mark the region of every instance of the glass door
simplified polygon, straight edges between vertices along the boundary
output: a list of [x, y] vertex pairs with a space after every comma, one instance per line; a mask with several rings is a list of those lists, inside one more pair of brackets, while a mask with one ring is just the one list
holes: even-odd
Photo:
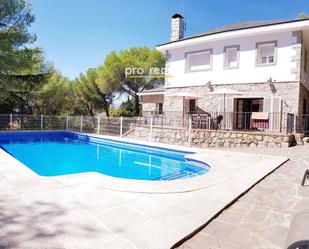
[[251, 116], [252, 112], [262, 112], [263, 110], [263, 98], [245, 98], [243, 99], [237, 99], [237, 103], [236, 108], [237, 108], [236, 113], [237, 111], [236, 118], [236, 128], [238, 129], [247, 130], [251, 129]]

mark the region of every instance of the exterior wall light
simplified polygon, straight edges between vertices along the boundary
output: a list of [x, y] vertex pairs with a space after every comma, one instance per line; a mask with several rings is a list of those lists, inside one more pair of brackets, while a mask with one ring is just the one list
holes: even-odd
[[269, 85], [273, 94], [276, 93], [276, 89], [274, 84], [274, 80], [270, 77], [269, 78], [267, 81], [267, 82]]
[[209, 89], [211, 93], [213, 91], [213, 87], [211, 85], [211, 81], [208, 81], [206, 84], [206, 85]]

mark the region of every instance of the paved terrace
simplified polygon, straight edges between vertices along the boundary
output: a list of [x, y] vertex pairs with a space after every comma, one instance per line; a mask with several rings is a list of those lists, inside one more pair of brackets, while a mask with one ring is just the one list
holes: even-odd
[[[233, 200], [263, 177], [283, 163], [286, 159], [282, 157], [213, 150], [201, 150], [199, 154], [193, 155], [198, 159], [211, 163], [213, 169], [206, 175], [198, 176], [191, 179], [172, 182], [133, 181], [110, 177], [95, 173], [87, 173], [54, 177], [41, 177], [0, 149], [0, 248], [28, 249], [39, 248], [66, 248], [99, 249], [103, 248], [114, 249], [130, 248], [141, 249], [165, 249], [169, 248], [213, 217]], [[275, 193], [272, 202], [278, 210], [295, 207], [296, 190], [291, 192], [287, 187], [278, 189], [280, 195]], [[206, 245], [211, 246], [214, 236], [228, 236], [226, 240], [246, 240], [252, 237], [242, 237], [243, 230], [226, 230], [220, 226], [216, 226], [216, 230], [206, 238], [210, 238]], [[232, 224], [234, 217], [243, 216], [248, 211], [248, 219], [252, 217], [260, 222], [262, 218], [253, 209], [251, 213], [245, 205], [238, 208], [233, 208], [235, 215], [228, 216]], [[265, 193], [271, 192], [271, 184], [269, 188], [257, 186], [253, 191], [253, 197], [248, 194], [247, 200], [261, 199]], [[284, 237], [281, 227], [276, 225], [269, 230], [268, 241], [274, 233]], [[281, 180], [282, 184], [286, 182], [286, 178], [281, 173], [275, 179]], [[126, 190], [133, 190], [133, 192], [116, 191], [120, 186], [121, 182]], [[148, 193], [135, 192], [137, 186], [142, 191], [148, 191]], [[276, 221], [276, 214], [281, 212], [275, 211], [274, 218], [268, 218]], [[267, 212], [262, 209], [259, 214], [262, 215]], [[180, 182], [179, 192], [175, 189]], [[288, 222], [284, 220], [284, 225], [288, 227]], [[187, 191], [192, 188], [200, 190]], [[203, 245], [205, 249], [205, 241], [201, 240]], [[233, 249], [240, 249], [239, 245]], [[169, 193], [160, 193], [167, 190]], [[288, 171], [293, 175], [293, 170]], [[219, 248], [215, 243], [214, 248]]]
[[284, 248], [289, 226], [292, 218], [295, 212], [305, 209], [309, 209], [309, 187], [303, 187], [300, 185], [305, 169], [309, 168], [309, 147], [308, 145], [284, 149], [242, 149], [242, 151], [275, 155], [284, 155], [291, 159], [278, 169], [255, 186], [246, 194], [230, 207], [224, 211], [216, 218], [212, 221], [202, 230], [193, 237], [177, 248], [181, 249], [245, 249], [280, 249]]

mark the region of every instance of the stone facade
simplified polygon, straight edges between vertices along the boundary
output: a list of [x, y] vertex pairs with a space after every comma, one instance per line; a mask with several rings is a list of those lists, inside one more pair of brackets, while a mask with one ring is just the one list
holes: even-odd
[[[183, 102], [182, 98], [168, 97], [168, 96], [176, 92], [183, 91], [184, 89], [200, 97], [196, 102], [198, 109], [208, 112], [215, 111], [219, 111], [219, 100], [223, 96], [207, 95], [212, 90], [216, 90], [221, 88], [225, 88], [232, 89], [243, 92], [245, 94], [237, 98], [246, 97], [280, 97], [282, 100], [282, 112], [287, 113], [299, 113], [299, 97], [300, 87], [302, 84], [298, 81], [294, 82], [273, 82], [273, 90], [268, 83], [226, 84], [218, 85], [214, 85], [210, 87], [204, 86], [199, 86], [187, 88], [169, 88], [165, 89], [165, 94], [163, 111], [167, 112], [174, 111], [182, 111], [184, 105], [186, 113], [188, 110], [188, 101]], [[236, 111], [231, 109], [227, 105], [227, 111]], [[231, 99], [233, 97], [228, 97]], [[304, 88], [302, 85], [302, 89]]]
[[[302, 83], [301, 85], [300, 83], [299, 98], [299, 106], [298, 113], [302, 113], [307, 112], [308, 114], [309, 108], [309, 92]], [[306, 105], [306, 106], [303, 105], [307, 104]]]
[[[290, 147], [295, 143], [293, 135], [275, 134], [255, 132], [226, 131], [200, 130], [196, 130], [192, 129], [190, 146], [203, 148], [210, 147], [284, 147]], [[155, 127], [154, 125], [152, 132], [152, 137], [151, 141], [185, 146], [189, 144], [188, 139], [189, 135], [187, 129], [173, 128], [169, 128]], [[142, 126], [138, 127], [135, 127], [132, 131], [127, 134], [127, 137], [145, 140], [149, 140], [150, 134], [150, 129], [146, 126]]]
[[148, 116], [151, 115], [151, 112], [155, 112], [157, 107], [157, 103], [163, 103], [164, 101], [164, 94], [162, 93], [163, 94], [152, 95], [148, 95], [142, 96], [142, 108], [143, 114], [144, 116]]
[[[175, 93], [183, 91], [189, 92], [199, 97], [196, 101], [196, 111], [203, 113], [209, 113], [212, 118], [218, 116], [218, 112], [223, 112], [223, 96], [209, 95], [212, 90], [223, 88], [233, 89], [245, 93], [239, 96], [227, 96], [226, 99], [225, 109], [227, 113], [237, 112], [237, 98], [265, 98], [263, 109], [264, 112], [275, 113], [271, 116], [272, 122], [275, 126], [274, 132], [285, 132], [287, 127], [287, 112], [295, 115], [294, 127], [296, 132], [304, 132], [309, 130], [309, 116], [304, 121], [304, 116], [298, 114], [309, 113], [309, 92], [305, 86], [299, 81], [293, 82], [273, 82], [271, 87], [269, 83], [226, 84], [207, 86], [195, 86], [184, 88], [166, 88], [164, 94], [159, 95], [143, 96], [143, 116], [151, 115], [151, 112], [155, 112], [157, 108], [156, 103], [163, 103], [163, 112], [170, 118], [184, 118], [183, 114], [189, 112], [189, 101], [180, 97], [170, 97]], [[236, 125], [236, 115], [228, 115], [232, 118], [226, 119], [229, 129], [235, 129]], [[280, 113], [283, 114], [279, 121]]]

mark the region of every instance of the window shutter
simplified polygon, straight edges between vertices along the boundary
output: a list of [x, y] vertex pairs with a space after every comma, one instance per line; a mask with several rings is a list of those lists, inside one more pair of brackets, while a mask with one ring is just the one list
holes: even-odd
[[226, 111], [225, 118], [226, 126], [225, 124], [226, 129], [232, 129], [233, 127], [233, 119], [234, 113], [233, 115], [234, 109], [234, 98], [232, 97], [226, 97]]
[[226, 112], [233, 112], [234, 108], [233, 110], [234, 98], [232, 97], [226, 97]]
[[280, 132], [282, 127], [281, 128], [282, 122], [282, 101], [280, 97], [266, 97], [265, 96], [264, 101], [263, 111], [269, 113], [269, 127], [270, 131], [273, 131]]
[[270, 97], [264, 97], [263, 112], [270, 112], [268, 113], [272, 112], [272, 98]]
[[280, 97], [274, 97], [273, 100], [273, 111], [271, 112], [276, 113], [281, 113], [281, 107], [282, 109], [281, 104], [282, 102]]

